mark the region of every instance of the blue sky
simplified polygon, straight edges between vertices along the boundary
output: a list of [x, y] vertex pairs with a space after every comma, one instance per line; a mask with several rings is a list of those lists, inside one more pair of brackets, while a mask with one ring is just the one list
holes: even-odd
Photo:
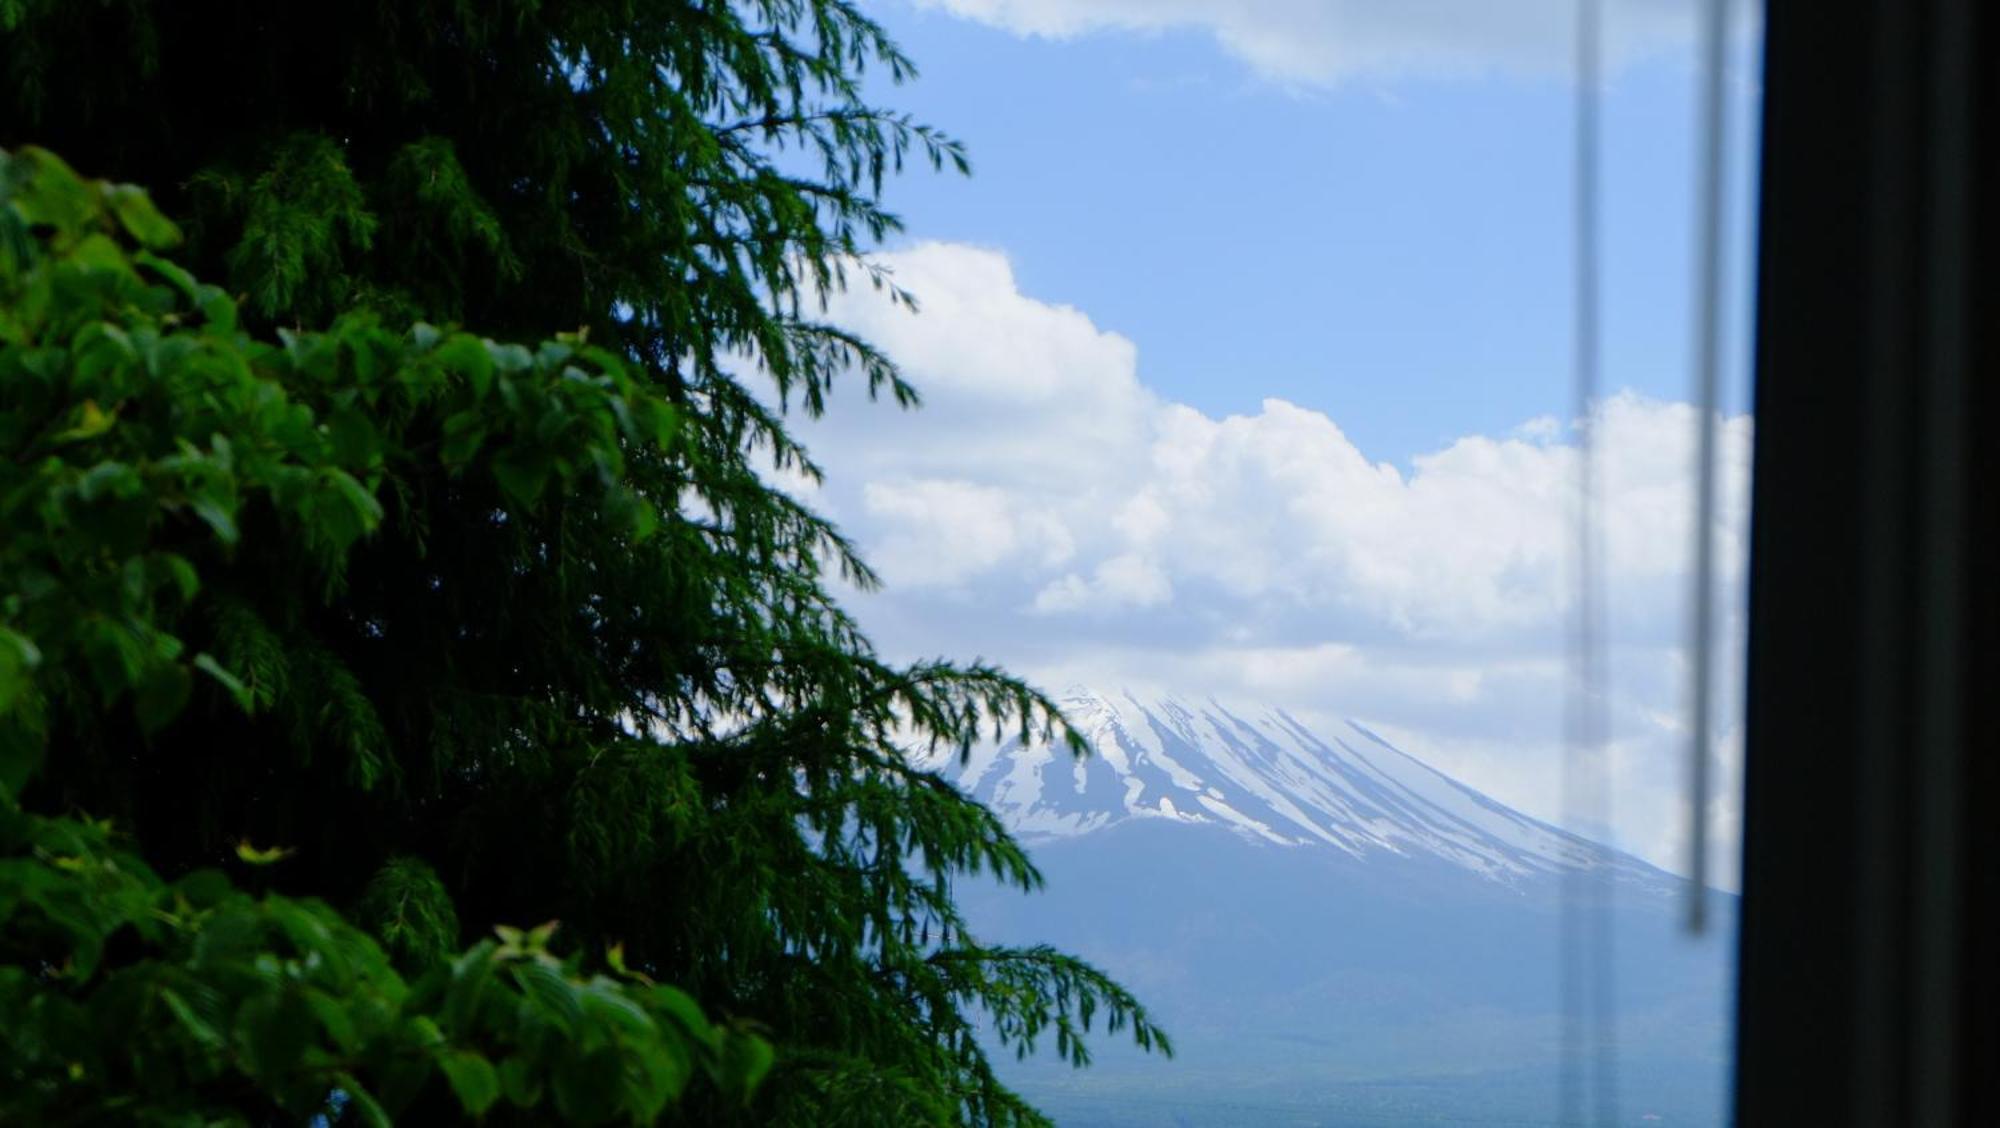
[[[851, 603], [891, 658], [985, 657], [1056, 691], [1070, 684], [1277, 705], [1315, 724], [1355, 718], [1447, 772], [1536, 816], [1559, 821], [1577, 433], [1570, 418], [1572, 102], [1568, 0], [878, 0], [869, 6], [923, 68], [918, 82], [877, 96], [968, 141], [973, 177], [910, 173], [889, 187], [908, 230], [880, 256], [922, 303], [915, 317], [864, 291], [836, 298], [830, 316], [883, 347], [925, 393], [926, 408], [908, 416], [847, 394], [799, 433], [827, 470], [825, 485], [792, 484], [855, 539], [888, 583]], [[1615, 826], [1582, 826], [1671, 869], [1681, 858], [1690, 485], [1696, 413], [1688, 404], [1695, 119], [1691, 0], [1608, 0], [1604, 186], [1604, 402], [1600, 407]], [[1756, 29], [1743, 24], [1731, 84], [1734, 130], [1730, 374], [1717, 531], [1728, 615], [1712, 822], [1727, 857], [1738, 820], [1740, 618], [1751, 428], [1744, 372]]]
[[[1469, 433], [1497, 434], [1569, 402], [1572, 88], [1561, 73], [1367, 75], [1322, 89], [1268, 79], [1201, 30], [1095, 31], [1064, 39], [1027, 37], [899, 0], [872, 6], [923, 69], [920, 80], [888, 96], [969, 143], [974, 177], [914, 175], [895, 182], [890, 198], [914, 238], [959, 241], [1005, 250], [1025, 292], [1077, 307], [1139, 345], [1150, 386], [1213, 415], [1252, 411], [1269, 395], [1328, 411], [1370, 456], [1401, 462]], [[1613, 73], [1605, 94], [1605, 383], [1675, 399], [1687, 389], [1694, 126], [1691, 51], [1655, 50]], [[1744, 303], [1753, 102], [1737, 97], [1733, 305]], [[1738, 364], [1730, 377], [1740, 403], [1745, 382]]]

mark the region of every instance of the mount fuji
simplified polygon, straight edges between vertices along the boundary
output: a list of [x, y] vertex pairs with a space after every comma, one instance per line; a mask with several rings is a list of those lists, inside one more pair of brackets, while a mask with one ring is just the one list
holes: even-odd
[[1076, 1073], [1030, 1058], [1010, 1078], [1063, 1125], [1556, 1123], [1565, 1064], [1564, 921], [1584, 921], [1612, 939], [1610, 1000], [1619, 1123], [1719, 1126], [1725, 1119], [1736, 898], [1710, 891], [1716, 924], [1705, 938], [1687, 938], [1677, 920], [1687, 882], [1629, 855], [1515, 811], [1404, 753], [1356, 720], [1314, 731], [1283, 710], [1074, 690], [1058, 701], [1095, 750], [1088, 758], [1010, 741], [928, 765], [997, 812], [1028, 846], [1048, 885], [1031, 897], [968, 885], [961, 894], [976, 930], [992, 941], [1050, 941], [1083, 955], [1133, 987], [1177, 1040], [1172, 1063], [1129, 1053], [1106, 1037], [1094, 1067]]

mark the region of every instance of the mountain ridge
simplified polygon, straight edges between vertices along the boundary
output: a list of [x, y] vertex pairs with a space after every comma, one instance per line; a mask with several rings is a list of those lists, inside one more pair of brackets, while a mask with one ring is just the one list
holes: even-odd
[[1628, 854], [1527, 815], [1455, 779], [1399, 748], [1358, 720], [1343, 720], [1346, 731], [1321, 736], [1283, 708], [1222, 701], [1212, 695], [1196, 705], [1173, 697], [1144, 700], [1126, 690], [1113, 695], [1074, 685], [1056, 700], [1093, 748], [1093, 756], [1073, 760], [1060, 748], [1008, 741], [975, 749], [963, 758], [939, 754], [929, 764], [999, 814], [1024, 842], [1039, 844], [1082, 837], [1125, 823], [1148, 820], [1219, 826], [1246, 840], [1273, 847], [1335, 850], [1358, 862], [1375, 857], [1436, 858], [1502, 885], [1541, 884], [1567, 871], [1606, 872], [1619, 884], [1667, 895], [1685, 881]]

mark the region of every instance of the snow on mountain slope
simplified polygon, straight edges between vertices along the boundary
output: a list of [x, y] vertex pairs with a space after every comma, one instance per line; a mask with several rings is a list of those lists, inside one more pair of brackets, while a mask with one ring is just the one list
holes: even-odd
[[1092, 743], [1097, 754], [1080, 761], [1059, 749], [1008, 744], [978, 750], [964, 762], [943, 758], [931, 765], [1000, 814], [1027, 841], [1069, 838], [1138, 818], [1218, 825], [1271, 846], [1338, 850], [1359, 860], [1380, 855], [1438, 859], [1508, 885], [1554, 875], [1566, 868], [1610, 867], [1620, 880], [1663, 889], [1676, 879], [1638, 860], [1519, 813], [1442, 774], [1392, 746], [1356, 721], [1323, 738], [1280, 709], [1232, 709], [1216, 702], [1149, 701], [1073, 689], [1059, 700], [1066, 713]]

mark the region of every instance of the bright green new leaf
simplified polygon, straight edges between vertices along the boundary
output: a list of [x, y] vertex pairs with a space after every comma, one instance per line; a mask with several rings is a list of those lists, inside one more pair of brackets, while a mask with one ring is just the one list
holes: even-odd
[[291, 848], [275, 847], [261, 848], [255, 846], [246, 839], [236, 843], [234, 850], [238, 859], [252, 866], [269, 866], [292, 856], [296, 851]]
[[94, 400], [84, 400], [73, 410], [70, 425], [54, 435], [52, 441], [58, 444], [77, 442], [95, 438], [104, 434], [116, 423], [116, 413], [103, 410]]

